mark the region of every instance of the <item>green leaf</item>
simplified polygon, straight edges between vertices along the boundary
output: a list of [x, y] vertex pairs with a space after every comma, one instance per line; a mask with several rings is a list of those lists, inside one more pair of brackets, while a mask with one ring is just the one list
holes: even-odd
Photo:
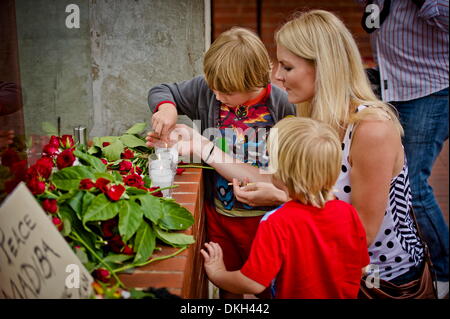
[[141, 195], [134, 197], [136, 198], [140, 201], [142, 209], [144, 216], [154, 223], [156, 224], [162, 216], [163, 212], [162, 210], [162, 206], [161, 202], [159, 198], [151, 195], [149, 194], [145, 194], [147, 195]]
[[82, 219], [82, 216], [85, 213], [92, 202], [92, 201], [96, 196], [93, 194], [89, 192], [86, 192], [83, 198], [82, 203], [82, 209], [80, 213], [79, 217], [81, 217], [80, 219]]
[[119, 171], [115, 171], [117, 170], [113, 171], [112, 170], [112, 174], [114, 178], [114, 181], [117, 183], [121, 183], [123, 182], [123, 178], [121, 174], [120, 175]]
[[106, 142], [111, 143], [111, 144], [117, 141], [118, 139], [118, 137], [116, 136], [105, 136], [103, 137], [95, 137], [93, 138], [94, 146], [96, 146], [102, 149], [103, 147], [103, 143]]
[[142, 133], [145, 129], [147, 124], [144, 122], [140, 122], [142, 123], [137, 123], [132, 126], [132, 127], [125, 132], [128, 134], [138, 134]]
[[139, 299], [148, 298], [152, 299], [156, 298], [154, 294], [149, 292], [145, 292], [134, 288], [132, 288], [129, 290], [130, 294], [130, 299]]
[[144, 186], [148, 188], [152, 187], [151, 186], [151, 182], [152, 184], [151, 180], [148, 175], [145, 175], [143, 179], [144, 183]]
[[155, 225], [154, 224], [154, 229], [156, 233], [157, 238], [170, 245], [178, 247], [187, 245], [191, 244], [195, 242], [195, 240], [192, 235], [187, 235], [182, 233], [174, 232], [168, 232], [163, 230], [159, 227]]
[[132, 258], [132, 255], [118, 254], [110, 254], [103, 259], [104, 262], [117, 264], [121, 264], [126, 261]]
[[71, 227], [71, 231], [76, 233], [84, 242], [85, 244], [93, 250], [95, 250], [94, 245], [95, 238], [97, 235], [93, 233], [89, 233], [83, 226], [73, 210], [67, 205], [62, 205], [59, 209], [59, 213], [62, 218], [70, 220]]
[[121, 154], [124, 150], [124, 145], [120, 140], [116, 140], [116, 141], [107, 146], [108, 147], [103, 148], [103, 152], [105, 156], [108, 161], [115, 161], [119, 159], [120, 159]]
[[165, 229], [172, 230], [184, 230], [191, 226], [194, 222], [194, 219], [191, 213], [186, 209], [175, 202], [171, 201], [161, 201], [162, 209], [162, 216], [159, 220], [158, 225]]
[[77, 150], [75, 150], [74, 153], [74, 155], [88, 163], [89, 165], [93, 167], [96, 172], [106, 172], [106, 167], [100, 159], [96, 157]]
[[126, 191], [128, 195], [143, 195], [148, 194], [148, 191], [143, 189], [139, 189], [135, 187], [132, 187], [126, 186]]
[[139, 228], [136, 235], [135, 241], [135, 245], [134, 249], [136, 252], [135, 258], [133, 262], [135, 263], [139, 263], [147, 261], [152, 254], [155, 248], [155, 244], [156, 238], [154, 232], [147, 222], [143, 222]]
[[101, 152], [101, 148], [98, 146], [94, 146], [96, 145], [92, 146], [87, 150], [88, 155], [89, 154], [92, 155], [98, 153], [99, 153]]
[[83, 222], [84, 224], [89, 221], [93, 221], [106, 220], [110, 219], [116, 216], [119, 211], [119, 207], [117, 202], [113, 202], [108, 199], [104, 194], [100, 194], [95, 198], [92, 201], [83, 217]]
[[83, 249], [79, 248], [76, 248], [74, 249], [75, 253], [80, 261], [84, 264], [88, 262], [90, 262], [89, 261], [88, 257], [86, 253]]
[[43, 122], [42, 123], [41, 127], [43, 132], [47, 135], [53, 135], [57, 136], [58, 135], [58, 131], [56, 127], [52, 124], [49, 122], [45, 122], [47, 121]]
[[64, 214], [60, 214], [62, 222], [63, 222], [63, 228], [62, 232], [61, 232], [63, 236], [67, 236], [71, 233], [72, 229], [71, 224], [71, 218], [70, 218], [66, 215], [63, 213]]
[[131, 148], [141, 146], [146, 146], [146, 145], [145, 141], [133, 135], [132, 135], [127, 134], [120, 137], [120, 141], [126, 146]]
[[118, 226], [119, 232], [124, 242], [128, 241], [135, 233], [143, 221], [143, 213], [141, 208], [138, 204], [133, 201], [122, 201], [121, 207], [119, 213], [119, 222]]
[[82, 201], [84, 196], [84, 192], [83, 191], [79, 191], [67, 202], [71, 208], [75, 211], [79, 217], [82, 211]]
[[114, 176], [112, 174], [108, 173], [106, 173], [96, 172], [95, 174], [94, 172], [95, 179], [102, 178], [104, 178], [110, 180], [112, 182], [116, 181], [115, 180]]
[[90, 178], [95, 178], [90, 168], [83, 166], [74, 166], [72, 167], [68, 167], [54, 173], [52, 177], [52, 180], [56, 187], [63, 190], [70, 190], [79, 188], [79, 184], [81, 179]]

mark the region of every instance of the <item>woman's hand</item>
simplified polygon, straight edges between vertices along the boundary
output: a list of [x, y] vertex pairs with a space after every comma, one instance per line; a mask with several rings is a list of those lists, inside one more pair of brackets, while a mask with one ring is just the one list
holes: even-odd
[[162, 140], [157, 132], [148, 132], [146, 138], [147, 142], [147, 146], [152, 147], [171, 147], [176, 144], [178, 152], [181, 156], [188, 156], [194, 154], [200, 157], [202, 156], [202, 152], [206, 152], [206, 146], [210, 145], [211, 148], [213, 144], [194, 129], [184, 124], [176, 124], [173, 129], [169, 132], [167, 140]]
[[[233, 186], [234, 194], [237, 200], [251, 206], [276, 206], [284, 203], [289, 200], [289, 196], [282, 190], [276, 187], [271, 183], [265, 182], [261, 182], [251, 183], [242, 187], [241, 188], [240, 183], [237, 179], [233, 178]], [[247, 184], [248, 180], [243, 183]]]

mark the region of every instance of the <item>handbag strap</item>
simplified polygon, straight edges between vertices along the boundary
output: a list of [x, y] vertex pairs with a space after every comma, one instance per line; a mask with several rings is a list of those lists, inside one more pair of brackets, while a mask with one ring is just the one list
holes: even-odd
[[437, 281], [435, 272], [428, 246], [427, 242], [425, 240], [423, 235], [416, 218], [412, 205], [410, 205], [410, 214], [414, 223], [417, 233], [417, 234], [423, 245], [424, 253], [424, 262], [428, 263], [433, 282], [434, 293], [435, 293], [437, 299]]

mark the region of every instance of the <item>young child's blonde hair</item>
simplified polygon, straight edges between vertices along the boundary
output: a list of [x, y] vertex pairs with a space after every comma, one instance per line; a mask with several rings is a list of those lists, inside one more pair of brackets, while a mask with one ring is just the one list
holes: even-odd
[[281, 182], [287, 187], [290, 197], [294, 200], [298, 200], [304, 204], [322, 208], [330, 197], [333, 188], [340, 173], [341, 165], [341, 144], [335, 130], [329, 125], [309, 118], [289, 117], [278, 122], [269, 133], [268, 147], [270, 162], [270, 168], [274, 169], [273, 177]]
[[219, 35], [205, 54], [204, 61], [204, 74], [209, 87], [222, 93], [249, 92], [257, 88], [266, 87], [270, 81], [271, 62], [267, 51], [264, 45], [255, 33], [247, 29], [239, 27], [233, 27], [233, 28]]

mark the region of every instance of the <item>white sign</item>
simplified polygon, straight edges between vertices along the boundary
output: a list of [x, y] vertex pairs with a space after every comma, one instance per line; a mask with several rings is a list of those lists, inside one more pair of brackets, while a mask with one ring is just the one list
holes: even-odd
[[0, 207], [0, 298], [25, 299], [32, 299], [89, 298], [92, 291], [91, 284], [93, 280], [90, 275], [34, 197], [25, 185], [21, 182]]

